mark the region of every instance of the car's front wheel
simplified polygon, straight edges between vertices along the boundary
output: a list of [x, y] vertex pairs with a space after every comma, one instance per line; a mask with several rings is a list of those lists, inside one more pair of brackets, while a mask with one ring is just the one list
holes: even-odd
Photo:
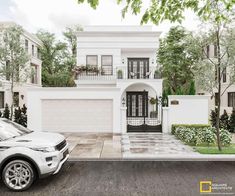
[[10, 162], [4, 167], [2, 174], [2, 178], [5, 185], [10, 189], [16, 191], [22, 191], [28, 189], [32, 184], [33, 183], [35, 174], [32, 166], [29, 162], [21, 160], [14, 160]]

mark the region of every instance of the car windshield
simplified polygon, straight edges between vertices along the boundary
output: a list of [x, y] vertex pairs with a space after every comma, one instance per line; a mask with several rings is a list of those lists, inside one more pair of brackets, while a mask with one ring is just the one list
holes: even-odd
[[32, 132], [32, 131], [22, 126], [8, 120], [1, 120], [0, 123], [0, 140], [6, 140], [12, 138], [13, 138], [27, 134]]

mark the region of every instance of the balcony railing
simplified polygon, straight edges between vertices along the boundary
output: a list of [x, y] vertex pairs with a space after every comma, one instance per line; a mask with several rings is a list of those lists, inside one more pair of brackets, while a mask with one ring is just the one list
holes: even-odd
[[88, 70], [84, 70], [78, 73], [77, 74], [77, 80], [103, 80], [128, 79], [161, 79], [160, 73], [156, 71], [156, 67], [150, 67], [149, 71], [140, 70], [139, 72], [134, 72], [128, 71], [126, 66], [118, 66], [120, 67], [112, 68], [103, 68], [91, 70], [87, 71]]

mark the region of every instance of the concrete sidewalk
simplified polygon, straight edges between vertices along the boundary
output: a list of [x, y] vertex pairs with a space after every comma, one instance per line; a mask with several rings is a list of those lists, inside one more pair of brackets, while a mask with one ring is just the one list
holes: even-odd
[[138, 160], [173, 161], [235, 161], [235, 155], [208, 155], [202, 154], [195, 152], [193, 148], [189, 146], [184, 144], [180, 141], [170, 134], [154, 133], [131, 133], [120, 135], [116, 134], [92, 133], [64, 133], [65, 137], [69, 144], [70, 156], [69, 161], [82, 161], [87, 160], [92, 161], [108, 161], [106, 160], [114, 161], [112, 160], [121, 161]]

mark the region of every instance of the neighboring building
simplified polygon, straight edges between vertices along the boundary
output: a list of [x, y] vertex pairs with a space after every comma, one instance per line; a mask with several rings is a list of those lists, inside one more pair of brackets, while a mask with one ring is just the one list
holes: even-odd
[[[18, 84], [14, 89], [14, 105], [17, 106], [21, 106], [22, 108], [22, 105], [27, 103], [27, 97], [26, 92], [27, 88], [32, 87], [40, 87], [41, 85], [41, 66], [42, 62], [40, 59], [40, 51], [39, 47], [42, 44], [40, 40], [34, 35], [24, 30], [22, 37], [22, 45], [30, 56], [30, 60], [27, 63], [28, 68], [32, 71], [28, 79], [25, 83]], [[10, 88], [11, 84], [8, 78], [4, 78], [0, 79], [1, 84], [0, 89], [0, 109], [2, 109], [7, 102], [10, 106], [12, 102], [11, 97], [11, 93]], [[11, 22], [0, 22], [0, 31], [5, 28], [11, 26], [16, 24], [12, 22]], [[5, 65], [0, 65], [3, 66], [7, 66]]]
[[[77, 87], [73, 88], [43, 88], [30, 90], [28, 94], [29, 102], [29, 121], [28, 119], [29, 127], [35, 130], [52, 131], [83, 132], [112, 132], [116, 133], [134, 131], [161, 131], [161, 106], [160, 102], [162, 94], [162, 80], [157, 71], [159, 67], [156, 63], [156, 54], [159, 43], [160, 32], [152, 31], [151, 26], [89, 26], [84, 28], [84, 31], [78, 33], [77, 63], [78, 67], [77, 72], [77, 80], [75, 80]], [[157, 99], [159, 104], [153, 104], [155, 99]]]
[[[225, 109], [228, 113], [231, 113], [233, 108], [235, 108], [235, 84], [231, 85], [229, 88], [227, 88], [229, 84], [229, 78], [228, 74], [230, 70], [225, 70], [225, 71], [222, 76], [222, 91], [220, 92], [224, 92], [221, 98], [221, 112], [222, 114]], [[217, 52], [216, 45], [208, 45], [205, 50], [207, 56], [208, 56], [211, 58], [215, 57], [217, 54]], [[218, 94], [218, 90], [216, 89], [214, 89], [215, 94], [210, 101], [210, 109], [214, 109], [217, 104], [217, 100]], [[209, 93], [198, 90], [197, 93], [200, 94], [206, 94], [208, 95]]]

